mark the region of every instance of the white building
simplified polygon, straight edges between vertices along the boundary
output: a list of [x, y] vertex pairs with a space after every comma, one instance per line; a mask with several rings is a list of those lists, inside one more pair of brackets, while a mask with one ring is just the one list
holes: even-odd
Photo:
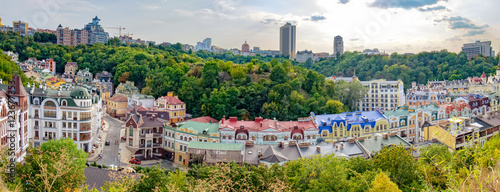
[[78, 146], [81, 149], [88, 153], [93, 152], [93, 146], [97, 141], [99, 131], [102, 126], [102, 100], [100, 96], [95, 93], [90, 93], [88, 89], [77, 86], [70, 90], [60, 90], [46, 89], [46, 86], [37, 88], [33, 86], [30, 88], [29, 109], [29, 118], [31, 130], [33, 138], [33, 146], [36, 147], [52, 139], [68, 138], [72, 138]]
[[134, 94], [133, 94], [128, 97], [128, 107], [126, 108], [133, 108], [133, 106], [138, 106], [142, 105], [144, 107], [148, 108], [152, 108], [154, 107], [155, 99], [153, 96], [149, 95], [137, 94], [138, 93]]
[[467, 59], [470, 59], [480, 54], [486, 57], [487, 56], [491, 56], [493, 57], [495, 55], [493, 50], [492, 49], [491, 45], [491, 41], [485, 41], [483, 42], [479, 41], [474, 42], [476, 43], [472, 43], [464, 44], [462, 48], [462, 52], [465, 52], [467, 56]]
[[396, 81], [387, 81], [384, 79], [377, 79], [379, 80], [363, 81], [360, 82], [366, 87], [368, 87], [368, 92], [365, 96], [365, 98], [358, 102], [360, 110], [365, 111], [370, 111], [375, 110], [379, 108], [384, 111], [397, 109], [397, 107], [405, 104], [404, 82], [400, 80]]
[[203, 50], [209, 52], [207, 51], [211, 51], [212, 46], [211, 42], [211, 38], [207, 38], [202, 41], [204, 42], [197, 42], [197, 44], [195, 50], [196, 51], [198, 51]]

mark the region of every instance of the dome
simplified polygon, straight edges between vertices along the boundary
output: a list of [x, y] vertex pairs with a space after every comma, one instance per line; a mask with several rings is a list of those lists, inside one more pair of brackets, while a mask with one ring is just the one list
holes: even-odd
[[90, 94], [89, 94], [87, 89], [82, 87], [75, 87], [73, 91], [70, 94], [70, 95], [72, 98], [81, 99], [90, 99]]

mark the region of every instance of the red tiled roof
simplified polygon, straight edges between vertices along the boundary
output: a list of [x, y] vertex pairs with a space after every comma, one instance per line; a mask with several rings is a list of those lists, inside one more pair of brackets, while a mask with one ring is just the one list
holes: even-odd
[[221, 120], [221, 129], [228, 128], [235, 130], [240, 129], [242, 125], [246, 130], [253, 131], [262, 131], [268, 129], [274, 129], [279, 132], [288, 131], [292, 131], [297, 125], [297, 129], [306, 130], [310, 128], [318, 129], [315, 123], [311, 121], [280, 121], [268, 119], [262, 119], [261, 117], [257, 117], [254, 121], [238, 121], [236, 117], [230, 117], [229, 119], [225, 119]]
[[209, 116], [202, 116], [204, 117], [192, 118], [194, 119], [189, 119], [189, 121], [194, 121], [204, 123], [210, 123], [210, 122], [214, 123], [218, 123], [219, 121], [214, 118], [213, 118]]
[[171, 97], [173, 96], [165, 96], [161, 97], [166, 101], [167, 104], [185, 104], [184, 102], [179, 99], [178, 98], [177, 96]]

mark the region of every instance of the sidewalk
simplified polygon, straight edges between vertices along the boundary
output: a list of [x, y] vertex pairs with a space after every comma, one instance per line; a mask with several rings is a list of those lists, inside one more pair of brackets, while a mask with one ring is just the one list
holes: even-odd
[[[100, 133], [101, 137], [100, 141], [97, 148], [96, 148], [94, 153], [90, 154], [89, 155], [86, 160], [89, 161], [95, 161], [98, 159], [98, 155], [102, 153], [103, 146], [103, 142], [107, 141], [106, 140], [107, 132], [109, 128], [109, 124], [104, 120], [103, 120], [104, 122], [103, 129]], [[97, 135], [96, 141], [99, 141], [98, 139], [100, 137]], [[98, 142], [94, 142], [96, 143]]]

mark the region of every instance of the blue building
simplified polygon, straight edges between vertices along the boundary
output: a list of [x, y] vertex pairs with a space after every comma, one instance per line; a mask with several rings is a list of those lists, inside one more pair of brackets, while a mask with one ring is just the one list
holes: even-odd
[[324, 140], [328, 142], [332, 142], [340, 139], [354, 137], [369, 137], [376, 133], [384, 133], [389, 132], [389, 126], [387, 118], [381, 112], [377, 110], [378, 111], [364, 111], [346, 112], [339, 114], [333, 114], [315, 115], [312, 111], [311, 116], [314, 120], [319, 129], [319, 134]]

